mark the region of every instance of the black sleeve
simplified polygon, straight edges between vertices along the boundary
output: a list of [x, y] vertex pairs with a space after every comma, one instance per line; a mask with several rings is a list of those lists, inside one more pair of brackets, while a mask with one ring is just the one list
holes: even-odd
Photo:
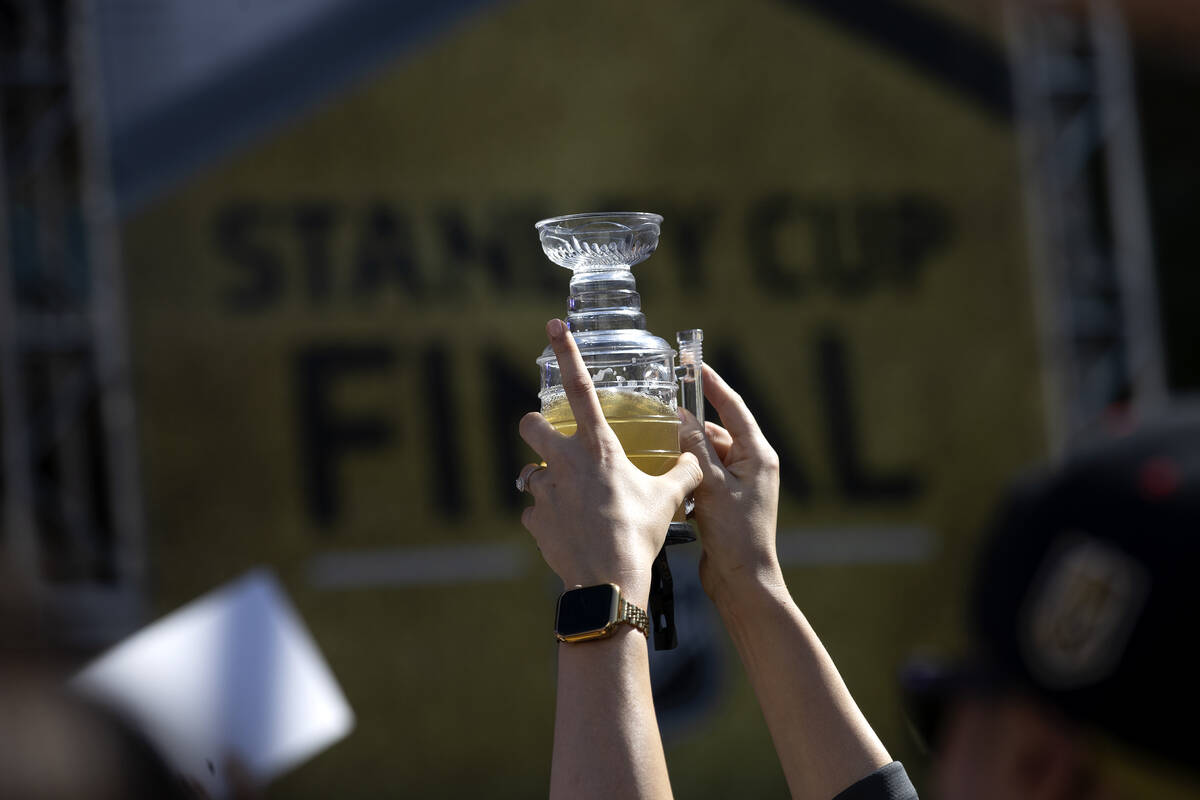
[[901, 763], [897, 761], [893, 761], [860, 780], [837, 795], [833, 800], [918, 800], [918, 796]]

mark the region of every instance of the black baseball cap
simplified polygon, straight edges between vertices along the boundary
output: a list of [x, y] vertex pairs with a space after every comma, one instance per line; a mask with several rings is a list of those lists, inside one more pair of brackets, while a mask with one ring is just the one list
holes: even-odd
[[949, 669], [921, 662], [908, 665], [902, 678], [914, 723], [932, 742], [941, 706], [957, 692], [1024, 689], [1064, 715], [1141, 748], [1195, 768], [1194, 729], [1200, 718], [1200, 659], [1194, 653], [1196, 598], [1200, 577], [1200, 414], [1176, 417], [1076, 452], [1057, 468], [1025, 476], [1014, 484], [1000, 503], [985, 537], [969, 602], [973, 649], [967, 660]]

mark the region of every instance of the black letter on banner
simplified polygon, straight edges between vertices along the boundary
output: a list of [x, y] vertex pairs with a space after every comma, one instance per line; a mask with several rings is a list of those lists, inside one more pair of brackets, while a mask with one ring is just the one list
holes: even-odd
[[333, 292], [332, 278], [331, 235], [335, 220], [334, 208], [327, 204], [306, 204], [296, 209], [293, 221], [299, 244], [309, 300], [315, 305], [328, 301]]
[[[838, 260], [836, 220], [832, 207], [822, 203], [801, 200], [790, 195], [776, 194], [767, 197], [749, 210], [746, 225], [746, 241], [752, 264], [762, 287], [767, 290], [793, 296], [801, 294], [807, 289], [805, 272]], [[800, 253], [787, 253], [781, 243], [781, 233], [789, 224], [793, 226], [807, 225], [811, 239], [810, 252], [811, 261], [807, 265], [799, 259]]]
[[668, 249], [675, 253], [679, 270], [680, 285], [686, 293], [700, 293], [707, 287], [708, 270], [704, 257], [706, 245], [714, 231], [716, 214], [715, 209], [707, 205], [679, 206], [660, 204], [646, 207], [663, 208], [664, 223], [664, 234], [674, 246]]
[[875, 278], [887, 260], [895, 260], [891, 235], [891, 206], [866, 198], [855, 203], [852, 212], [844, 210], [836, 214], [830, 212], [827, 252], [822, 251], [818, 265], [822, 283], [832, 291], [844, 297], [858, 297], [875, 288]]
[[[511, 288], [513, 280], [509, 257], [503, 246], [494, 239], [473, 235], [465, 215], [460, 208], [442, 208], [435, 215], [435, 223], [445, 247], [447, 268], [443, 270], [439, 288], [448, 295], [456, 295], [471, 283], [464, 276], [472, 262], [483, 264], [491, 275], [492, 286], [499, 290]], [[536, 237], [529, 235], [528, 240], [535, 241]]]
[[295, 358], [294, 374], [302, 458], [303, 488], [310, 516], [320, 526], [329, 527], [340, 514], [340, 493], [337, 480], [339, 459], [352, 450], [379, 450], [391, 441], [392, 430], [380, 417], [339, 418], [331, 403], [335, 383], [354, 374], [377, 373], [390, 367], [396, 359], [393, 349], [385, 344], [311, 346], [300, 351]]
[[919, 269], [932, 253], [947, 244], [951, 236], [952, 227], [949, 212], [943, 204], [929, 198], [916, 195], [903, 195], [897, 202], [896, 262], [897, 270], [893, 278], [896, 283], [909, 290], [916, 287]]
[[383, 204], [377, 204], [368, 213], [361, 236], [357, 256], [357, 265], [353, 285], [353, 293], [357, 299], [366, 299], [378, 293], [384, 285], [390, 282], [415, 295], [420, 294], [425, 287], [417, 268], [412, 230], [407, 219]]
[[462, 453], [456, 432], [457, 408], [454, 402], [456, 394], [450, 380], [449, 361], [450, 355], [442, 345], [433, 344], [423, 354], [423, 369], [425, 381], [425, 394], [428, 402], [430, 441], [434, 469], [426, 471], [432, 482], [430, 488], [438, 505], [447, 517], [458, 517], [463, 511], [462, 469], [459, 461]]
[[246, 273], [246, 282], [225, 291], [225, 300], [231, 310], [243, 312], [261, 311], [279, 300], [283, 287], [283, 262], [278, 253], [256, 238], [270, 222], [263, 208], [248, 201], [229, 206], [218, 212], [214, 226], [214, 234], [219, 252], [232, 263]]
[[[488, 212], [490, 237], [488, 243], [502, 254], [507, 271], [499, 273], [499, 264], [492, 268], [496, 275], [497, 288], [522, 292], [525, 297], [529, 291], [538, 292], [553, 298], [562, 298], [564, 291], [563, 274], [547, 260], [536, 235], [530, 235], [530, 221], [543, 219], [551, 216], [545, 201], [537, 197], [519, 199], [515, 198], [496, 203]], [[502, 275], [506, 282], [500, 283]]]
[[494, 484], [500, 506], [515, 510], [524, 506], [524, 497], [514, 489], [514, 480], [522, 465], [536, 456], [519, 436], [518, 427], [520, 419], [526, 412], [537, 409], [537, 384], [534, 370], [529, 367], [518, 367], [509, 361], [507, 354], [497, 348], [485, 351], [483, 357], [489, 391], [487, 413], [492, 425]]
[[871, 474], [861, 458], [857, 428], [853, 408], [853, 398], [847, 366], [844, 342], [835, 333], [827, 332], [817, 343], [818, 376], [826, 418], [826, 428], [829, 433], [829, 446], [835, 474], [842, 492], [848, 499], [867, 502], [901, 502], [912, 498], [919, 492], [919, 479], [909, 473]]
[[792, 448], [786, 430], [772, 414], [764, 395], [757, 392], [749, 374], [742, 371], [741, 366], [744, 360], [744, 355], [724, 347], [716, 351], [715, 356], [711, 361], [727, 381], [743, 398], [767, 440], [775, 449], [781, 462], [780, 479], [782, 488], [797, 500], [805, 500], [810, 496], [811, 488], [801, 455]]

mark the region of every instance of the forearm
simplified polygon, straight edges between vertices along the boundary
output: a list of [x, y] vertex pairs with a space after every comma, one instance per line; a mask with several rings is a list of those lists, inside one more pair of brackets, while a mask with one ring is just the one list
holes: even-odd
[[717, 605], [742, 660], [761, 707], [794, 798], [826, 800], [892, 759], [855, 703], [823, 645], [780, 581], [776, 586], [757, 585], [740, 589], [721, 600]]
[[671, 790], [652, 699], [646, 638], [639, 632], [623, 624], [612, 637], [596, 641], [559, 645], [557, 702], [550, 796], [554, 798], [670, 798]]
[[680, 429], [680, 447], [696, 456], [704, 480], [694, 494], [704, 550], [700, 566], [701, 583], [719, 610], [739, 652], [761, 706], [794, 798], [827, 800], [891, 760], [852, 699], [829, 656], [788, 593], [776, 555], [775, 539], [781, 460], [768, 443], [741, 397], [708, 365], [704, 366], [704, 392], [727, 427], [707, 423], [702, 427], [694, 416], [684, 413]]

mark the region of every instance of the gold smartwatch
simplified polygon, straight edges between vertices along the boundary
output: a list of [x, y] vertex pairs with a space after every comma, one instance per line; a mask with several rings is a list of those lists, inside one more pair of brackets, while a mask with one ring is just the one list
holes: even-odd
[[555, 627], [556, 638], [561, 642], [579, 642], [606, 638], [612, 635], [619, 624], [627, 623], [648, 637], [649, 621], [646, 611], [623, 599], [617, 584], [606, 583], [587, 587], [577, 586], [562, 593], [558, 599]]

